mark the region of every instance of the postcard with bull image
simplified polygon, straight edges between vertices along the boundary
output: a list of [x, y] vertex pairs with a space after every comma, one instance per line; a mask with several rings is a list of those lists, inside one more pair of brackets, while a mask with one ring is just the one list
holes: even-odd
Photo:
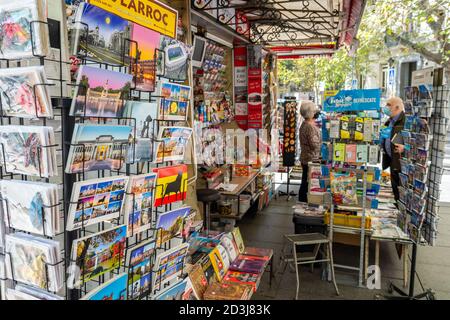
[[155, 199], [154, 206], [156, 207], [164, 205], [178, 201], [182, 201], [186, 199], [187, 181], [187, 165], [177, 165], [175, 166], [157, 168], [153, 169], [153, 172], [157, 173], [157, 179], [155, 187]]

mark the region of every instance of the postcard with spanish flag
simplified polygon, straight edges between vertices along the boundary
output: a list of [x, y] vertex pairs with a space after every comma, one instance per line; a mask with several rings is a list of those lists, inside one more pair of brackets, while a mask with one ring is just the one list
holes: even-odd
[[187, 179], [187, 165], [175, 165], [177, 166], [172, 166], [153, 169], [153, 172], [157, 173], [157, 179], [155, 189], [155, 201], [154, 206], [156, 207], [168, 204], [173, 202], [180, 201], [186, 199]]

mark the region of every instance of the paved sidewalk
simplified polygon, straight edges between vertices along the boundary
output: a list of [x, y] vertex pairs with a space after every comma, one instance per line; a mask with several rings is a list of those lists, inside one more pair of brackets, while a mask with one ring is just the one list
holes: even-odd
[[[269, 288], [268, 274], [264, 276], [258, 292], [254, 294], [254, 299], [293, 299], [295, 295], [296, 285], [295, 271], [288, 268], [284, 273], [279, 273], [278, 263], [284, 234], [294, 233], [294, 226], [292, 222], [292, 208], [296, 200], [292, 199], [288, 202], [285, 196], [271, 202], [270, 206], [260, 213], [255, 215], [248, 215], [238, 224], [240, 228], [246, 245], [273, 248], [275, 252], [276, 279]], [[356, 273], [336, 269], [340, 296], [336, 296], [332, 284], [320, 279], [320, 268], [315, 268], [314, 273], [311, 273], [309, 267], [301, 267], [300, 272], [300, 279], [301, 283], [299, 299], [374, 299], [376, 293], [386, 293], [388, 284], [391, 280], [400, 286], [402, 282], [402, 262], [398, 257], [395, 247], [392, 243], [381, 243], [380, 250], [380, 264], [382, 275], [382, 290], [372, 290], [357, 287], [357, 277]], [[441, 213], [441, 219], [439, 227], [440, 232], [437, 247], [419, 247], [417, 270], [420, 282], [416, 280], [416, 291], [421, 290], [420, 281], [426, 288], [430, 287], [435, 290], [437, 299], [450, 299], [450, 206], [447, 211]], [[335, 263], [358, 265], [359, 248], [340, 245], [334, 245]], [[374, 244], [371, 243], [369, 265], [374, 262]]]

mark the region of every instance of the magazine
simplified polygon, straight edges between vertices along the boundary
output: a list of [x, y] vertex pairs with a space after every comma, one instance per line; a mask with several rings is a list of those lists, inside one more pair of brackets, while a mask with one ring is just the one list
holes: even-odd
[[48, 83], [43, 66], [31, 66], [33, 67], [7, 68], [0, 69], [0, 83], [1, 105], [4, 115], [23, 118], [52, 117], [53, 115], [51, 100], [47, 88], [44, 84]]
[[98, 179], [94, 179], [83, 181], [75, 182], [72, 191], [71, 202], [67, 219], [67, 225], [66, 229], [70, 231], [74, 230], [104, 221], [111, 220], [119, 217], [122, 207], [129, 177], [124, 175], [120, 176], [114, 176]]

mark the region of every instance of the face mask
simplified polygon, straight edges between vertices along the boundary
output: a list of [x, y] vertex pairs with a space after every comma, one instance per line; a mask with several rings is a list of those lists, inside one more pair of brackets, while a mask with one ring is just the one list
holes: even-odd
[[314, 114], [313, 118], [315, 119], [318, 119], [320, 115], [320, 111], [318, 111]]
[[384, 108], [383, 106], [383, 113], [388, 116], [390, 117], [392, 113], [389, 107], [385, 106]]

